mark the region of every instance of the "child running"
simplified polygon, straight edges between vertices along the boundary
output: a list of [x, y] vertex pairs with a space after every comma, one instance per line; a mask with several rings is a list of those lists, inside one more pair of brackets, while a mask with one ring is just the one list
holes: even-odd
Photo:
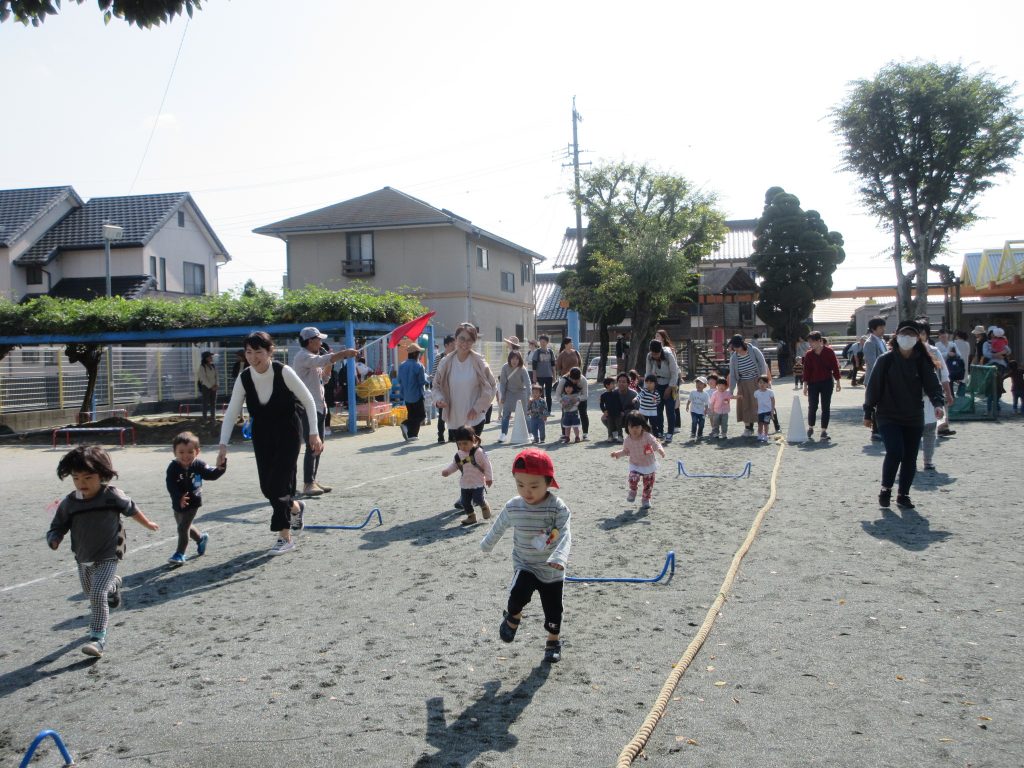
[[728, 390], [728, 384], [726, 378], [719, 378], [716, 383], [716, 390], [710, 395], [711, 419], [711, 428], [710, 438], [726, 439], [729, 415], [731, 407], [731, 401], [739, 396], [733, 396]]
[[710, 404], [710, 394], [705, 391], [708, 385], [708, 379], [700, 375], [695, 381], [696, 390], [689, 393], [685, 410], [691, 414], [691, 440], [702, 440], [706, 418], [705, 413]]
[[565, 379], [561, 396], [562, 418], [561, 423], [563, 435], [562, 442], [570, 443], [570, 429], [577, 443], [581, 441], [581, 433], [580, 429], [581, 421], [579, 412], [580, 402], [580, 396], [577, 388], [569, 379]]
[[625, 456], [629, 456], [629, 473], [628, 477], [629, 489], [626, 500], [631, 503], [635, 501], [639, 482], [643, 480], [643, 489], [641, 510], [651, 509], [650, 502], [658, 465], [655, 453], [660, 454], [663, 458], [667, 455], [661, 444], [651, 433], [651, 428], [647, 417], [639, 411], [631, 411], [625, 418], [627, 433], [621, 449], [612, 452], [611, 456], [616, 459]]
[[491, 510], [485, 499], [485, 486], [490, 487], [493, 481], [491, 464], [484, 450], [480, 445], [480, 439], [471, 427], [460, 427], [450, 431], [451, 438], [455, 441], [458, 449], [451, 464], [441, 471], [442, 476], [446, 477], [458, 471], [461, 475], [460, 481], [462, 509], [468, 514], [460, 525], [467, 526], [478, 523], [473, 504], [479, 505], [484, 519], [491, 518]]
[[81, 648], [86, 656], [101, 657], [105, 648], [109, 610], [121, 604], [120, 588], [123, 580], [116, 575], [117, 563], [126, 551], [126, 538], [120, 516], [129, 517], [150, 530], [159, 530], [159, 525], [149, 520], [128, 496], [108, 482], [117, 476], [108, 453], [100, 446], [78, 446], [67, 453], [58, 463], [57, 474], [61, 480], [71, 475], [76, 490], [65, 497], [59, 504], [46, 536], [49, 547], [56, 551], [67, 532], [71, 532], [71, 547], [76, 559], [83, 592], [89, 598], [91, 611], [89, 641]]
[[177, 549], [167, 560], [173, 565], [179, 565], [186, 562], [185, 552], [190, 538], [197, 543], [197, 557], [205, 554], [210, 534], [201, 532], [192, 524], [202, 503], [202, 480], [216, 480], [226, 472], [226, 456], [222, 465], [211, 467], [198, 458], [200, 453], [200, 440], [194, 433], [187, 431], [179, 434], [172, 440], [172, 448], [175, 458], [168, 466], [166, 474], [166, 486], [170, 496], [178, 533]]
[[775, 408], [775, 396], [773, 391], [770, 387], [770, 381], [767, 375], [761, 375], [757, 381], [757, 390], [753, 393], [757, 404], [757, 421], [758, 427], [757, 438], [758, 442], [768, 442], [768, 424], [772, 419]]
[[531, 397], [526, 406], [527, 427], [534, 443], [543, 444], [546, 438], [545, 429], [545, 423], [549, 413], [546, 401], [543, 394], [543, 386], [539, 384], [533, 384], [531, 390]]
[[514, 458], [512, 470], [518, 494], [505, 504], [481, 543], [482, 550], [490, 553], [508, 528], [513, 527], [512, 559], [515, 570], [503, 619], [499, 629], [499, 636], [506, 644], [513, 641], [521, 621], [523, 609], [535, 591], [539, 593], [545, 618], [544, 627], [548, 633], [545, 647], [544, 662], [553, 663], [560, 661], [562, 648], [560, 637], [564, 574], [571, 548], [570, 509], [548, 489], [560, 487], [554, 477], [553, 463], [549, 455], [541, 449], [527, 448]]

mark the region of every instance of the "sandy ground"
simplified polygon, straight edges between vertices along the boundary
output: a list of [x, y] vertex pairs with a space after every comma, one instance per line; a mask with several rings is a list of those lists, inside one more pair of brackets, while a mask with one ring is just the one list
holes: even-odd
[[[563, 662], [543, 666], [543, 616], [533, 603], [512, 646], [499, 642], [497, 631], [511, 570], [508, 537], [488, 556], [478, 549], [485, 527], [460, 528], [456, 481], [439, 477], [453, 450], [434, 443], [431, 424], [420, 443], [402, 444], [397, 428], [329, 438], [319, 477], [335, 491], [308, 504], [307, 522], [360, 523], [377, 506], [385, 521], [358, 531], [302, 532], [298, 551], [270, 559], [269, 508], [259, 495], [251, 450], [233, 445], [227, 476], [206, 485], [200, 526], [212, 534], [208, 554], [172, 571], [164, 562], [173, 549], [173, 521], [162, 479], [171, 451], [145, 446], [112, 450], [120, 485], [165, 529], [155, 534], [129, 523], [129, 555], [123, 563], [124, 605], [112, 614], [107, 654], [97, 662], [80, 654], [88, 615], [67, 543], [55, 554], [44, 545], [48, 503], [71, 490], [53, 474], [61, 452], [45, 447], [2, 447], [0, 501], [6, 534], [0, 566], [0, 764], [15, 765], [38, 730], [56, 728], [82, 766], [558, 766], [613, 766], [715, 598], [732, 556], [769, 492], [769, 476], [779, 448], [738, 438], [696, 446], [679, 441], [668, 447], [649, 514], [625, 503], [625, 462], [612, 460], [594, 414], [590, 442], [549, 447], [572, 519], [574, 544], [568, 572], [578, 576], [655, 576], [670, 549], [678, 553], [676, 577], [658, 584], [566, 584]], [[709, 639], [681, 683], [639, 762], [651, 766], [1006, 766], [1024, 765], [1021, 644], [1023, 582], [1021, 512], [1024, 420], [957, 425], [958, 435], [939, 444], [937, 474], [919, 476], [914, 493], [918, 513], [881, 512], [875, 501], [882, 451], [859, 425], [859, 388], [836, 398], [831, 441], [784, 448], [778, 498]], [[496, 445], [493, 425], [484, 442], [497, 470], [490, 500], [496, 508], [514, 492], [509, 465], [517, 448]], [[676, 478], [679, 457], [691, 472], [737, 472], [750, 459], [752, 476], [739, 480]], [[777, 385], [785, 430], [793, 393], [788, 379]], [[47, 745], [34, 765], [60, 765], [56, 750]]]

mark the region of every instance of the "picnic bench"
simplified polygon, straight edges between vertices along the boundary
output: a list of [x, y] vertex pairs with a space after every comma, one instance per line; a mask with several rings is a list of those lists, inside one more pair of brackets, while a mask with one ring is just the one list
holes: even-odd
[[126, 436], [130, 435], [132, 444], [136, 445], [136, 434], [134, 426], [118, 426], [85, 427], [74, 426], [70, 427], [60, 427], [52, 429], [52, 447], [56, 448], [58, 434], [63, 433], [66, 439], [66, 445], [70, 446], [70, 438], [72, 434], [105, 433], [115, 433], [118, 435], [120, 446], [125, 447]]

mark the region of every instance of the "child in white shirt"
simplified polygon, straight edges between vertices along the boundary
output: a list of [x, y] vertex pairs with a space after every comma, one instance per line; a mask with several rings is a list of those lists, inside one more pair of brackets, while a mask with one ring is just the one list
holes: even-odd
[[770, 386], [770, 381], [766, 375], [761, 375], [757, 381], [758, 389], [753, 393], [757, 404], [758, 411], [757, 420], [758, 428], [757, 441], [768, 442], [768, 426], [775, 408], [775, 398], [774, 393]]
[[696, 390], [689, 393], [686, 410], [691, 416], [691, 439], [700, 440], [703, 436], [703, 432], [705, 425], [705, 413], [710, 404], [710, 394], [706, 390], [709, 381], [701, 375], [695, 382]]

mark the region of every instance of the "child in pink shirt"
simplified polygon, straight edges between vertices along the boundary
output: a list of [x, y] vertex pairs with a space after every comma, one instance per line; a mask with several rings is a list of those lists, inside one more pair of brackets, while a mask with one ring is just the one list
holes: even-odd
[[652, 434], [647, 417], [637, 411], [632, 411], [625, 416], [627, 432], [622, 448], [611, 453], [612, 458], [629, 457], [629, 473], [628, 478], [629, 490], [626, 501], [634, 503], [641, 478], [643, 483], [641, 511], [651, 508], [650, 502], [658, 465], [655, 453], [659, 454], [664, 458], [666, 454], [661, 444]]
[[710, 439], [717, 437], [725, 439], [728, 426], [728, 420], [731, 407], [731, 401], [739, 396], [733, 396], [728, 390], [728, 383], [724, 378], [717, 381], [716, 390], [712, 393], [710, 398], [711, 420], [711, 428]]
[[473, 429], [468, 427], [460, 427], [450, 431], [451, 438], [455, 440], [458, 450], [451, 464], [440, 472], [444, 478], [457, 472], [461, 475], [460, 482], [462, 506], [467, 516], [460, 524], [464, 526], [472, 525], [478, 522], [473, 505], [480, 507], [484, 519], [491, 518], [491, 510], [485, 499], [485, 486], [490, 487], [493, 481], [492, 468], [489, 459], [480, 444], [480, 439]]

